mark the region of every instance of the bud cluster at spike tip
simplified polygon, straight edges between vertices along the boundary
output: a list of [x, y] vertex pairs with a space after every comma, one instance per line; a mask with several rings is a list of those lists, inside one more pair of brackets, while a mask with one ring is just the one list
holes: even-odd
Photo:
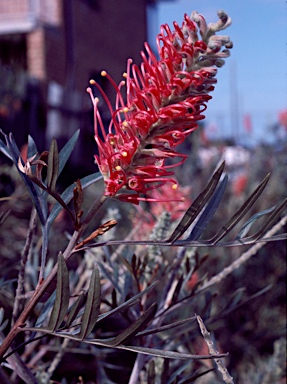
[[[197, 128], [197, 122], [203, 119], [207, 101], [212, 98], [209, 94], [214, 88], [217, 67], [222, 67], [232, 45], [228, 36], [219, 36], [214, 33], [227, 28], [231, 23], [231, 19], [222, 11], [218, 11], [219, 21], [207, 25], [204, 17], [194, 11], [189, 18], [186, 14], [181, 27], [174, 21], [174, 32], [166, 24], [161, 26], [160, 33], [157, 37], [159, 60], [146, 42], [145, 52], [141, 52], [142, 62], [140, 66], [133, 64], [131, 59], [128, 60], [127, 71], [124, 75], [125, 80], [118, 85], [114, 81], [104, 70], [101, 76], [106, 76], [116, 91], [116, 98], [114, 108], [100, 85], [93, 80], [89, 82], [98, 89], [109, 109], [111, 118], [108, 128], [104, 126], [98, 107], [99, 98], [94, 98], [91, 87], [87, 89], [94, 105], [95, 131], [95, 140], [98, 146], [99, 155], [94, 156], [105, 181], [105, 195], [114, 197], [137, 204], [142, 199], [152, 201], [146, 193], [167, 183], [176, 189], [177, 181], [169, 177], [173, 175], [171, 168], [182, 164], [187, 156], [176, 151], [176, 147], [183, 142], [188, 135]], [[167, 159], [176, 159], [174, 164], [166, 164]], [[126, 96], [121, 95], [124, 86]], [[142, 193], [147, 197], [141, 198]]]

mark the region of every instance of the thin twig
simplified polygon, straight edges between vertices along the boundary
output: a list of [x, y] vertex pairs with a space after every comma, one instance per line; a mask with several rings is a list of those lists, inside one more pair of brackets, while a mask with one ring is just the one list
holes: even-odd
[[[249, 250], [245, 252], [236, 260], [227, 267], [225, 268], [219, 273], [213, 277], [199, 288], [196, 292], [197, 293], [201, 292], [214, 285], [219, 283], [235, 270], [239, 268], [243, 264], [258, 252], [267, 242], [260, 242], [252, 246]], [[264, 237], [268, 238], [272, 236], [280, 230], [287, 222], [287, 214], [282, 219], [267, 232]]]
[[[212, 355], [220, 354], [219, 353], [215, 347], [213, 342], [211, 339], [210, 334], [207, 330], [200, 316], [196, 316], [202, 335], [208, 347], [209, 353]], [[224, 382], [228, 384], [234, 384], [233, 378], [230, 375], [222, 360], [223, 359], [215, 358], [214, 360], [217, 366], [218, 370], [221, 374]]]
[[139, 374], [143, 367], [146, 362], [146, 356], [142, 354], [138, 354], [135, 362], [133, 368], [128, 384], [136, 384], [138, 381]]
[[20, 304], [22, 300], [22, 296], [24, 291], [25, 275], [25, 269], [32, 243], [33, 236], [36, 224], [37, 213], [35, 208], [33, 208], [31, 214], [27, 235], [26, 241], [23, 249], [21, 254], [21, 258], [20, 269], [18, 275], [17, 287], [13, 309], [12, 317], [13, 321], [15, 321], [20, 311]]
[[58, 352], [51, 363], [47, 371], [48, 376], [49, 380], [57, 367], [66, 351], [67, 348], [70, 341], [69, 339], [65, 338], [62, 343], [60, 348]]

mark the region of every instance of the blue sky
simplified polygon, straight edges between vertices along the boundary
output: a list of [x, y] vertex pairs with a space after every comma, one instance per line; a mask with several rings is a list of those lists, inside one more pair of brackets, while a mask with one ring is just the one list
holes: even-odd
[[[245, 0], [241, 1], [221, 0], [174, 0], [159, 2], [151, 20], [153, 27], [150, 33], [150, 43], [155, 37], [161, 24], [168, 23], [171, 27], [174, 20], [181, 24], [185, 12], [189, 15], [194, 9], [205, 16], [207, 22], [217, 22], [217, 10], [222, 9], [232, 18], [233, 24], [222, 33], [230, 36], [234, 44], [231, 55], [226, 61], [226, 65], [218, 70], [218, 83], [210, 101], [206, 113], [206, 123], [217, 127], [213, 135], [221, 135], [230, 136], [235, 134], [236, 119], [230, 110], [237, 104], [238, 115], [237, 124], [237, 134], [244, 141], [253, 142], [258, 140], [263, 141], [269, 141], [271, 134], [268, 127], [277, 120], [277, 116], [279, 111], [287, 108], [287, 4], [285, 0]], [[242, 124], [242, 119], [245, 114], [250, 114], [252, 123], [252, 133], [247, 137]]]

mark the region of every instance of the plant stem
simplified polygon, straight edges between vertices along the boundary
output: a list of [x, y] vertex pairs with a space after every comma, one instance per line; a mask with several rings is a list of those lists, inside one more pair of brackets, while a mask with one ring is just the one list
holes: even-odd
[[146, 356], [145, 356], [142, 354], [138, 354], [134, 365], [133, 368], [128, 384], [136, 384], [138, 381], [138, 379], [140, 372], [142, 369], [146, 361]]
[[[219, 353], [215, 347], [214, 343], [211, 338], [210, 334], [207, 330], [200, 316], [196, 316], [202, 335], [208, 347], [209, 352], [211, 355], [215, 355], [219, 354]], [[234, 384], [233, 378], [232, 377], [229, 373], [223, 362], [223, 360], [218, 358], [215, 358], [214, 360], [217, 366], [219, 372], [221, 373], [224, 383], [229, 384]]]

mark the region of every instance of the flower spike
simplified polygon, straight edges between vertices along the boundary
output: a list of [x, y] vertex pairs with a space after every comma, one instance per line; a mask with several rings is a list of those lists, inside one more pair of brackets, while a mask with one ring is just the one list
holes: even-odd
[[[158, 59], [146, 42], [145, 52], [141, 52], [142, 62], [140, 66], [135, 65], [130, 58], [127, 63], [127, 70], [124, 74], [125, 81], [121, 81], [118, 86], [105, 70], [101, 74], [106, 77], [116, 91], [116, 99], [114, 108], [99, 84], [92, 80], [91, 85], [96, 87], [107, 104], [111, 117], [109, 126], [105, 128], [98, 107], [98, 98], [94, 98], [91, 87], [87, 89], [93, 102], [95, 122], [94, 131], [99, 154], [94, 157], [105, 180], [105, 195], [136, 204], [141, 200], [154, 201], [154, 197], [148, 196], [148, 192], [169, 183], [173, 189], [177, 186], [177, 182], [169, 177], [174, 175], [170, 168], [183, 163], [187, 156], [174, 150], [198, 127], [198, 121], [204, 119], [205, 104], [212, 98], [209, 94], [214, 88], [217, 67], [221, 67], [228, 56], [232, 43], [228, 36], [217, 36], [216, 32], [223, 30], [231, 24], [231, 19], [222, 11], [218, 11], [219, 22], [207, 24], [203, 16], [194, 11], [189, 18], [186, 14], [181, 27], [175, 22], [173, 32], [168, 25], [161, 25], [160, 33], [157, 37]], [[180, 158], [176, 163], [166, 165], [166, 159]], [[122, 93], [124, 86], [127, 88], [125, 98]]]

